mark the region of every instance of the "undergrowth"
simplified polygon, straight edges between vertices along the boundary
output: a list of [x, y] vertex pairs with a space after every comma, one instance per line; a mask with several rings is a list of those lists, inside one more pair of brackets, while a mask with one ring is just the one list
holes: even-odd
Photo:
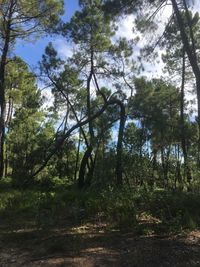
[[179, 232], [185, 230], [197, 229], [200, 225], [200, 195], [191, 193], [166, 191], [161, 189], [149, 190], [143, 188], [139, 190], [126, 188], [120, 190], [112, 187], [97, 192], [88, 190], [80, 191], [72, 186], [52, 188], [45, 191], [37, 188], [30, 190], [21, 191], [4, 184], [0, 189], [0, 216], [1, 222], [12, 227], [13, 224], [25, 227], [35, 226], [39, 228], [57, 226], [64, 224], [73, 225], [75, 224], [80, 225], [89, 222], [98, 224], [105, 223], [108, 229], [116, 229], [134, 231], [140, 234], [147, 234], [165, 232]]

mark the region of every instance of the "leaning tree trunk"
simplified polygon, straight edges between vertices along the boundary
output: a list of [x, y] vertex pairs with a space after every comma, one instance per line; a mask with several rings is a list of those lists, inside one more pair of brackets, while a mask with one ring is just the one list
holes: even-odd
[[[90, 168], [93, 168], [93, 166], [89, 166], [88, 161], [89, 163], [89, 159], [91, 156], [92, 150], [92, 146], [89, 146], [84, 154], [83, 158], [82, 159], [80, 168], [79, 173], [78, 184], [78, 188], [81, 189], [85, 186], [85, 180], [86, 170], [87, 166], [89, 170], [89, 174], [91, 172]], [[91, 165], [93, 165], [92, 163]]]
[[[104, 113], [108, 106], [113, 105], [120, 105], [121, 103], [121, 101], [114, 99], [111, 98], [110, 100], [106, 100], [108, 101], [94, 114], [90, 117], [90, 120], [89, 119], [89, 118], [86, 119], [78, 122], [67, 131], [63, 136], [52, 148], [52, 149], [41, 164], [41, 166], [33, 172], [30, 178], [34, 178], [36, 176], [42, 171], [44, 170], [44, 169], [52, 158], [56, 153], [62, 146], [65, 140], [70, 137], [71, 133], [75, 130], [89, 123], [89, 121], [92, 120], [94, 120], [99, 117]], [[80, 178], [80, 185], [81, 185], [83, 181], [81, 179], [83, 178]]]

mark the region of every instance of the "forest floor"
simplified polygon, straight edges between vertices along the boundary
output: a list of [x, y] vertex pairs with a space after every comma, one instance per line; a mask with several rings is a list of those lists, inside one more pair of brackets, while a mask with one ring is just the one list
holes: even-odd
[[1, 222], [0, 225], [0, 267], [48, 267], [52, 266], [61, 267], [67, 266], [82, 267], [126, 267], [130, 266], [135, 267], [146, 266], [144, 267], [159, 266], [178, 266], [182, 267], [187, 266], [200, 266], [200, 231], [195, 231], [188, 233], [173, 235], [157, 235], [153, 234], [145, 235], [138, 235], [131, 232], [121, 232], [116, 230], [108, 231], [105, 225], [100, 223], [92, 224], [88, 223], [80, 225], [62, 226], [56, 228], [46, 229], [40, 229], [17, 227], [11, 227]]
[[[82, 192], [66, 188], [45, 192], [37, 190], [19, 190], [1, 186], [0, 191], [0, 267], [110, 267], [163, 267], [167, 266], [174, 267], [200, 266], [200, 217], [199, 213], [200, 201], [200, 194], [172, 193], [159, 190], [138, 195], [134, 191], [130, 194], [118, 191], [106, 194], [101, 194]], [[192, 231], [188, 229], [197, 229]]]

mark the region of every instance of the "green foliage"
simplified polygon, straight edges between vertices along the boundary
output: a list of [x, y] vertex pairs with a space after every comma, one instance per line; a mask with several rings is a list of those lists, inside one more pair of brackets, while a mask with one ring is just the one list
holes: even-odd
[[125, 189], [123, 190], [115, 190], [115, 189], [110, 187], [110, 188], [101, 194], [102, 200], [102, 210], [104, 211], [105, 215], [114, 227], [118, 227], [122, 230], [133, 229], [136, 225], [137, 224], [136, 217], [136, 211], [135, 200], [134, 202], [135, 195], [131, 192], [130, 191]]
[[14, 42], [16, 38], [21, 38], [26, 39], [30, 34], [34, 34], [37, 36], [43, 31], [52, 31], [53, 27], [59, 22], [60, 15], [63, 15], [63, 10], [64, 4], [62, 0], [41, 0], [39, 3], [33, 0], [27, 1], [18, 1], [14, 2], [14, 1], [7, 0], [5, 1], [1, 1], [0, 22], [0, 41], [2, 37], [3, 39], [4, 34], [7, 34], [7, 23], [11, 23], [12, 27], [10, 27], [10, 41]]
[[146, 212], [157, 218], [162, 222], [162, 226], [160, 230], [169, 231], [179, 231], [183, 230], [188, 229], [192, 230], [198, 228], [200, 225], [200, 213], [198, 207], [200, 203], [200, 198], [199, 194], [185, 193], [179, 192], [173, 192], [161, 190], [156, 190], [154, 191], [144, 192], [142, 195], [143, 201], [143, 205], [145, 205]]
[[10, 102], [10, 109], [12, 109], [11, 115], [9, 119], [6, 141], [7, 154], [9, 169], [8, 171], [12, 176], [14, 184], [22, 187], [34, 183], [29, 178], [34, 170], [34, 169], [42, 160], [45, 157], [47, 148], [49, 147], [53, 139], [55, 130], [51, 121], [46, 121], [45, 113], [41, 109], [42, 102], [41, 93], [35, 86], [36, 81], [32, 73], [30, 73], [26, 64], [20, 58], [15, 58], [8, 66], [7, 70], [11, 78], [7, 80], [7, 97]]
[[[109, 228], [134, 231], [143, 234], [197, 229], [200, 225], [200, 195], [199, 169], [196, 163], [199, 159], [198, 133], [198, 121], [186, 114], [188, 102], [184, 100], [184, 90], [180, 93], [179, 84], [171, 84], [171, 77], [148, 79], [144, 77], [135, 77], [136, 70], [139, 74], [140, 69], [133, 61], [132, 55], [135, 43], [124, 38], [116, 39], [116, 14], [138, 11], [138, 4], [148, 3], [157, 6], [159, 1], [139, 1], [120, 0], [114, 1], [92, 0], [80, 0], [80, 6], [69, 22], [60, 24], [59, 32], [76, 46], [73, 53], [66, 61], [59, 58], [58, 53], [51, 43], [46, 48], [40, 64], [41, 73], [45, 83], [52, 92], [54, 100], [53, 107], [45, 111], [43, 107], [44, 102], [35, 77], [23, 60], [17, 57], [10, 58], [5, 64], [5, 89], [6, 113], [5, 124], [6, 128], [5, 175], [8, 179], [0, 181], [0, 216], [15, 223], [29, 223], [35, 226], [44, 228], [54, 226], [64, 222], [80, 225], [88, 221], [95, 223], [105, 222]], [[18, 39], [43, 31], [54, 31], [63, 9], [63, 1], [54, 0], [42, 1], [3, 1], [0, 6], [0, 48], [2, 48], [8, 32], [12, 45]], [[163, 59], [167, 65], [169, 73], [174, 74], [174, 67], [179, 75], [183, 54], [183, 44], [175, 16], [164, 32], [160, 45], [168, 49]], [[192, 45], [198, 47], [199, 15], [189, 12], [190, 26], [186, 12], [181, 13], [187, 37], [191, 36], [190, 29], [195, 36], [195, 40], [190, 40]], [[120, 110], [118, 102], [125, 106], [125, 118], [128, 122], [125, 126], [125, 133], [121, 132], [121, 144], [118, 150], [122, 159], [116, 168], [116, 142]], [[136, 27], [143, 35], [149, 30], [155, 30], [158, 25], [143, 16], [136, 16]], [[88, 119], [87, 123], [65, 139], [66, 134], [73, 124]], [[122, 162], [122, 183], [116, 188], [116, 170]], [[113, 100], [119, 101], [106, 108], [102, 114], [91, 122], [91, 117]], [[76, 187], [78, 183], [76, 177], [82, 172], [84, 189], [80, 191]], [[40, 166], [47, 166], [36, 177], [32, 176]], [[62, 249], [62, 245], [52, 244], [49, 251]], [[6, 10], [10, 11], [12, 27], [7, 27], [8, 17]], [[131, 94], [126, 94], [125, 88], [130, 88]], [[185, 142], [186, 158], [184, 154], [183, 140]], [[146, 7], [144, 13], [153, 12]], [[154, 47], [150, 46], [146, 51], [153, 51]], [[187, 173], [191, 167], [191, 176]], [[112, 7], [109, 15], [107, 10]], [[137, 63], [141, 64], [139, 56]], [[191, 74], [188, 68], [186, 74]], [[184, 129], [184, 139], [182, 134]]]
[[102, 52], [106, 49], [104, 48], [111, 46], [111, 42], [108, 37], [114, 35], [114, 27], [110, 27], [111, 20], [107, 15], [106, 17], [103, 11], [102, 13], [102, 0], [96, 0], [92, 1], [81, 1], [81, 11], [76, 11], [70, 22], [65, 25], [63, 33], [65, 34], [67, 33], [74, 42], [78, 44], [86, 44], [90, 43], [91, 47], [97, 51]]
[[[168, 191], [161, 189], [157, 189], [153, 190], [148, 187], [142, 187], [138, 190], [124, 187], [122, 190], [110, 186], [98, 191], [91, 190], [85, 191], [79, 191], [73, 186], [69, 186], [66, 182], [56, 179], [54, 186], [50, 187], [45, 191], [38, 187], [34, 189], [21, 191], [11, 188], [9, 180], [5, 180], [1, 182], [0, 197], [0, 217], [3, 221], [10, 223], [10, 226], [17, 224], [23, 224], [25, 228], [33, 225], [39, 227], [51, 227], [63, 223], [69, 223], [77, 225], [83, 225], [88, 222], [92, 222], [96, 224], [106, 224], [108, 229], [119, 229], [123, 231], [130, 230], [139, 234], [144, 234], [170, 232], [179, 232], [185, 230], [192, 230], [200, 227], [200, 211], [199, 213], [200, 198], [199, 194]], [[13, 217], [16, 220], [12, 221]]]

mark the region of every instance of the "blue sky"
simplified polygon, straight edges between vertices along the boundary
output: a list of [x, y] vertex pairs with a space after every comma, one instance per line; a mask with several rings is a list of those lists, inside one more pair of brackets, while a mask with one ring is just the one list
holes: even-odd
[[[52, 36], [54, 37], [46, 36], [47, 37], [43, 36], [42, 37], [38, 39], [38, 40], [31, 43], [30, 41], [24, 41], [18, 40], [16, 47], [15, 52], [16, 55], [21, 57], [27, 63], [32, 67], [36, 66], [40, 59], [45, 49], [45, 48], [50, 41], [54, 43], [61, 37], [57, 36]], [[64, 0], [65, 4], [65, 13], [63, 17], [64, 22], [65, 21], [69, 21], [71, 17], [78, 8], [78, 0]]]
[[[45, 48], [50, 41], [54, 43], [54, 45], [57, 50], [62, 56], [67, 54], [69, 49], [69, 45], [65, 44], [65, 42], [61, 36], [56, 36], [54, 35], [53, 37], [47, 36], [43, 36], [36, 41], [31, 43], [30, 41], [25, 42], [25, 41], [18, 40], [15, 51], [16, 55], [22, 57], [26, 63], [27, 63], [32, 67], [36, 66], [44, 52]], [[130, 16], [124, 20], [120, 28], [119, 35], [123, 37], [130, 38], [130, 39], [135, 37], [132, 32], [133, 22], [133, 17]], [[71, 17], [78, 8], [78, 4], [79, 0], [64, 0], [65, 4], [65, 13], [63, 17], [64, 22], [65, 21], [69, 21]], [[200, 0], [195, 0], [195, 10], [198, 11], [200, 10]], [[141, 46], [143, 46], [143, 40], [141, 40]]]
[[[18, 40], [15, 51], [14, 51], [16, 55], [21, 57], [29, 65], [31, 70], [34, 71], [34, 67], [38, 67], [38, 62], [40, 61], [46, 47], [50, 41], [51, 41], [61, 57], [66, 59], [72, 51], [72, 45], [63, 38], [59, 36], [54, 35], [53, 37], [47, 36], [43, 36], [33, 43]], [[129, 39], [134, 39], [136, 36], [134, 32], [132, 31], [133, 27], [134, 16], [131, 15], [118, 21], [118, 26], [119, 28], [116, 34], [117, 38], [121, 37], [125, 37]], [[163, 64], [159, 62], [153, 61], [150, 63], [145, 63], [145, 71], [143, 74], [150, 78], [155, 77], [157, 78], [163, 75], [162, 68], [163, 68]], [[65, 4], [65, 13], [62, 19], [65, 21], [69, 21], [75, 11], [79, 8], [78, 4], [79, 0], [64, 0]], [[137, 56], [140, 49], [143, 48], [147, 41], [146, 37], [139, 34], [140, 40], [134, 48], [134, 55]], [[162, 21], [166, 21], [171, 14], [172, 10], [172, 6], [166, 6], [164, 10], [160, 14]], [[200, 0], [195, 0], [195, 11], [200, 11]], [[159, 28], [159, 32], [162, 33], [162, 22]], [[193, 99], [193, 95], [188, 97], [187, 95], [188, 99]], [[49, 96], [49, 101], [52, 102], [51, 95]]]

